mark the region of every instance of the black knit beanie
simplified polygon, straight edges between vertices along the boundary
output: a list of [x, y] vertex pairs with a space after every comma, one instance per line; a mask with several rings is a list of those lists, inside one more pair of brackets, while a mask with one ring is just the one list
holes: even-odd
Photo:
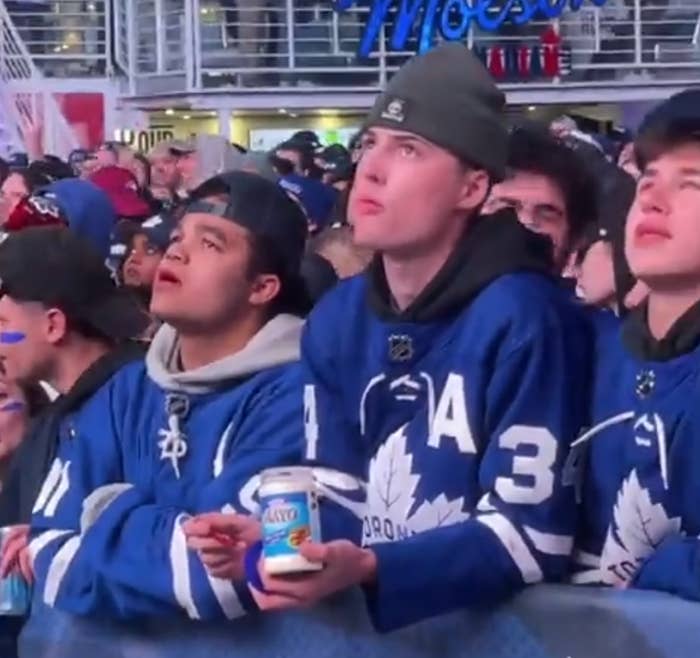
[[395, 74], [384, 91], [378, 98], [365, 123], [365, 129], [376, 127], [392, 128], [420, 136], [452, 153], [464, 161], [487, 170], [496, 182], [504, 177], [507, 157], [508, 141], [504, 112], [505, 98], [479, 60], [463, 45], [455, 42], [443, 44], [412, 59]]

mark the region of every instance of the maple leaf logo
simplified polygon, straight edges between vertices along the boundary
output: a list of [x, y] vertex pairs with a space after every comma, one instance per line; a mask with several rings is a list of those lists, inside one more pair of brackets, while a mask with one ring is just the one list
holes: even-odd
[[679, 518], [669, 518], [661, 503], [653, 504], [648, 491], [640, 485], [636, 470], [633, 470], [629, 477], [624, 481], [618, 494], [613, 514], [613, 522], [607, 534], [600, 561], [601, 581], [611, 585], [623, 585], [633, 578], [642, 562], [651, 555], [665, 538], [680, 531], [681, 523]]
[[367, 513], [365, 518], [364, 545], [399, 539], [437, 527], [456, 523], [469, 518], [469, 514], [463, 511], [464, 501], [462, 497], [450, 501], [443, 493], [432, 501], [424, 500], [414, 512], [416, 502], [415, 493], [422, 476], [413, 473], [413, 456], [407, 449], [406, 424], [398, 430], [390, 435], [377, 451], [370, 463], [367, 494]]

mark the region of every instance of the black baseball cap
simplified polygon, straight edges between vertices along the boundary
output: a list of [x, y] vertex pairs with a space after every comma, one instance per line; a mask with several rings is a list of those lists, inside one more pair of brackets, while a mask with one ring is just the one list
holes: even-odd
[[339, 144], [335, 144], [327, 147], [320, 152], [317, 157], [320, 163], [320, 166], [324, 173], [329, 174], [336, 180], [349, 180], [352, 178], [354, 166], [350, 152], [343, 146]]
[[643, 169], [649, 161], [664, 152], [669, 148], [688, 141], [700, 142], [700, 87], [688, 89], [672, 96], [652, 109], [644, 118], [639, 128], [635, 144], [635, 152], [638, 166]]
[[137, 339], [149, 325], [151, 319], [139, 306], [129, 291], [117, 287], [103, 260], [91, 244], [71, 231], [61, 227], [31, 227], [21, 231], [4, 235], [0, 247], [0, 295], [7, 295], [17, 301], [30, 301], [61, 309], [70, 320], [83, 323], [105, 337], [115, 340]]
[[616, 166], [606, 162], [598, 175], [595, 219], [587, 224], [582, 234], [580, 251], [585, 251], [596, 242], [601, 241], [624, 245], [624, 236], [626, 220], [635, 197], [636, 185], [634, 178]]
[[[216, 176], [206, 181], [193, 191], [184, 213], [207, 213], [233, 221], [256, 235], [267, 240], [284, 268], [286, 275], [299, 275], [308, 232], [307, 221], [303, 211], [296, 202], [291, 199], [279, 185], [257, 174], [244, 171], [233, 171]], [[210, 198], [217, 197], [217, 201]]]

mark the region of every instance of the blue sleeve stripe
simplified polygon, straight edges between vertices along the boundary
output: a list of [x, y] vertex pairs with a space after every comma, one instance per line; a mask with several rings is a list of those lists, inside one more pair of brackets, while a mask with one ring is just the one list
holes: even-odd
[[543, 573], [537, 561], [531, 552], [523, 538], [512, 523], [503, 514], [495, 513], [474, 517], [477, 521], [492, 530], [504, 547], [520, 572], [524, 582], [529, 584], [539, 582], [543, 579]]

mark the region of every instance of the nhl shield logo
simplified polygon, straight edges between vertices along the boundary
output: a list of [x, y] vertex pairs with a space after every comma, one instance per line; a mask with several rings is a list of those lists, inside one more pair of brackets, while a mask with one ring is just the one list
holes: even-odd
[[398, 362], [405, 362], [411, 360], [414, 354], [414, 351], [411, 337], [407, 335], [400, 335], [394, 334], [389, 337], [389, 357], [391, 361]]
[[395, 98], [389, 102], [381, 115], [382, 118], [393, 121], [397, 123], [402, 123], [405, 119], [405, 102], [403, 99]]

